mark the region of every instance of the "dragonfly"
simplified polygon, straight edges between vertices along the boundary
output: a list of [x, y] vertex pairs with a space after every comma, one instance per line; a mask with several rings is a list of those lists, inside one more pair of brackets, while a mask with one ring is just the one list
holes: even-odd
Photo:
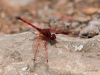
[[[44, 47], [45, 45], [46, 56], [47, 64], [48, 62], [48, 57], [47, 46], [48, 40], [52, 41], [56, 41], [56, 34], [55, 36], [56, 32], [58, 34], [63, 34], [68, 35], [69, 33], [70, 32], [66, 32], [59, 30], [58, 30], [51, 28], [45, 28], [43, 29], [36, 26], [28, 21], [21, 17], [17, 16], [16, 19], [18, 19], [22, 21], [36, 29], [41, 35], [33, 39], [35, 39], [41, 37], [42, 37], [43, 40], [45, 40]], [[33, 59], [35, 62], [37, 54], [38, 50], [39, 40], [38, 41], [38, 45], [37, 43], [36, 49], [34, 55], [34, 59]], [[52, 33], [53, 32], [55, 33]]]

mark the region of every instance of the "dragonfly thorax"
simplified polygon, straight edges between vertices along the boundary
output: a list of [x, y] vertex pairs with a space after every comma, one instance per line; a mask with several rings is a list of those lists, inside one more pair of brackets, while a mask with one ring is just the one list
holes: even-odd
[[42, 32], [43, 35], [47, 38], [51, 40], [55, 40], [56, 38], [55, 34], [51, 34], [50, 30], [46, 29], [43, 29]]

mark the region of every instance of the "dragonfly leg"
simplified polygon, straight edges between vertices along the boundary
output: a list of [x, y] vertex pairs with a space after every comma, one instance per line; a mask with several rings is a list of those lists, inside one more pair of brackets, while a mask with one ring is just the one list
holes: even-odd
[[36, 39], [40, 39], [41, 38], [42, 40], [42, 36], [36, 36], [35, 38], [31, 39], [28, 40], [33, 41]]
[[33, 40], [37, 39], [37, 43], [36, 48], [34, 55], [34, 59], [33, 59], [35, 62], [38, 50], [38, 48], [40, 44], [41, 37], [37, 36], [39, 37], [35, 37]]
[[44, 47], [45, 45], [46, 56], [47, 64], [48, 62], [48, 57], [47, 46], [48, 42], [46, 41], [45, 40]]

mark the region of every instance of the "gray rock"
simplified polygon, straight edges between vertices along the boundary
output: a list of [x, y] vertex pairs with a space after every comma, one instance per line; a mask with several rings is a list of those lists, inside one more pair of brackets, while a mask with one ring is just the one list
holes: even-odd
[[98, 28], [100, 32], [100, 19], [96, 20], [94, 20], [89, 22], [89, 25], [93, 25], [98, 27]]
[[74, 20], [77, 21], [84, 23], [82, 22], [88, 22], [92, 19], [89, 17], [74, 17]]
[[71, 28], [74, 29], [78, 27], [79, 26], [79, 22], [72, 22]]
[[0, 75], [99, 75], [100, 73], [100, 39], [100, 35], [97, 36], [91, 39], [86, 39], [74, 38], [64, 35], [58, 34], [57, 37], [57, 43], [53, 45], [48, 44], [47, 46], [48, 54], [48, 63], [46, 63], [44, 47], [44, 41], [41, 41], [40, 43], [39, 49], [35, 63], [33, 60], [35, 48], [36, 43], [37, 43], [35, 39], [35, 41], [29, 40], [32, 39], [36, 36], [35, 35], [29, 32], [27, 32], [25, 33], [11, 35], [7, 35], [0, 37], [0, 66]]
[[86, 27], [82, 30], [80, 32], [79, 36], [82, 37], [86, 37], [90, 38], [99, 34], [100, 30], [100, 24], [99, 20], [93, 20], [95, 21], [90, 21], [88, 26]]

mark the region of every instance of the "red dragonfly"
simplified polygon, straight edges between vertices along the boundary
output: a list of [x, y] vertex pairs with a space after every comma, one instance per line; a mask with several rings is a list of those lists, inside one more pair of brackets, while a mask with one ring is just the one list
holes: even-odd
[[[42, 33], [42, 36], [38, 36], [38, 37], [42, 37], [43, 40], [45, 40], [45, 44], [43, 45], [45, 45], [46, 57], [47, 63], [48, 61], [48, 57], [47, 46], [46, 48], [48, 40], [55, 41], [56, 41], [56, 35], [55, 34], [51, 34], [51, 32], [54, 32], [60, 34], [68, 34], [68, 32], [66, 32], [54, 29], [50, 28], [44, 29], [39, 28], [34, 25], [26, 20], [20, 17], [15, 17], [18, 19], [26, 23], [34, 28], [40, 32], [41, 35]], [[38, 49], [39, 41], [38, 42], [38, 46], [37, 44], [34, 56], [34, 62], [36, 59], [36, 57]], [[36, 38], [37, 38], [37, 37], [36, 36]]]

